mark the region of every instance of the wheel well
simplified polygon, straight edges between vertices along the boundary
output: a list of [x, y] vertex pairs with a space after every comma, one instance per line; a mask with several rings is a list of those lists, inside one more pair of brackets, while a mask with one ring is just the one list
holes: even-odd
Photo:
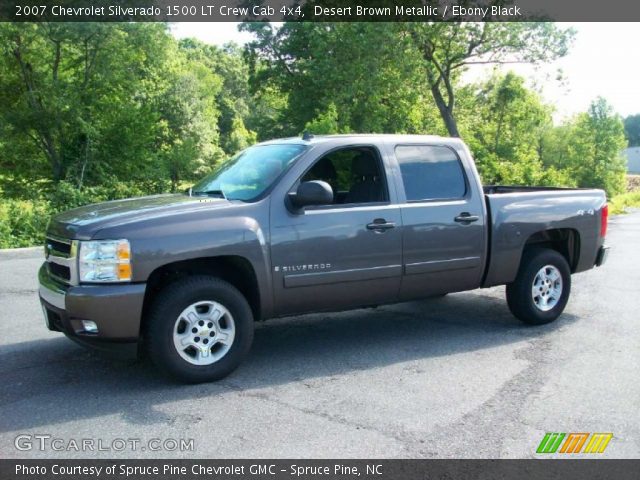
[[152, 272], [148, 279], [144, 302], [142, 320], [144, 325], [146, 314], [156, 295], [165, 287], [183, 278], [193, 275], [211, 275], [228, 282], [238, 289], [247, 300], [252, 310], [255, 320], [259, 320], [261, 315], [259, 290], [255, 272], [251, 264], [246, 258], [238, 256], [221, 256], [219, 257], [205, 257], [176, 262], [161, 266]]
[[552, 249], [557, 251], [564, 256], [568, 263], [573, 274], [579, 261], [580, 243], [579, 233], [572, 229], [550, 229], [533, 234], [526, 241], [524, 249], [531, 248], [532, 246]]

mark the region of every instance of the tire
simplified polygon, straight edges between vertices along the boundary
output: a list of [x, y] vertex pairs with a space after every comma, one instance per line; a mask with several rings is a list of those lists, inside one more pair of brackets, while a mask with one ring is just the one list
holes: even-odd
[[204, 276], [194, 276], [170, 284], [161, 291], [153, 302], [147, 319], [146, 336], [147, 351], [153, 363], [164, 372], [184, 382], [193, 383], [207, 382], [222, 379], [236, 369], [249, 352], [253, 340], [254, 324], [252, 311], [245, 297], [232, 285], [216, 277]]
[[506, 292], [507, 303], [512, 314], [525, 323], [532, 325], [542, 325], [554, 321], [563, 311], [569, 299], [571, 287], [571, 272], [565, 257], [555, 250], [540, 248], [532, 248], [524, 252], [517, 276], [514, 282], [507, 285]]

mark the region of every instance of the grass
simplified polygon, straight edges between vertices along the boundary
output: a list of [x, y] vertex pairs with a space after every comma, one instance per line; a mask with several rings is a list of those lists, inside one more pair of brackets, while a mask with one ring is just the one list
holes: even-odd
[[623, 194], [617, 195], [610, 199], [609, 203], [609, 214], [621, 214], [626, 213], [626, 209], [632, 207], [640, 207], [640, 190], [629, 192]]

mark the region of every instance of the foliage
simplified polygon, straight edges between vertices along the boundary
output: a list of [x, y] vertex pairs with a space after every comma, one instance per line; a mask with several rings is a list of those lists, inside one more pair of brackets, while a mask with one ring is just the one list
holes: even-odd
[[326, 111], [320, 113], [313, 119], [308, 122], [305, 126], [304, 131], [307, 132], [320, 135], [325, 134], [329, 134], [346, 133], [346, 129], [343, 133], [338, 123], [338, 112], [334, 103], [330, 103]]
[[614, 196], [609, 202], [609, 214], [619, 214], [626, 213], [627, 208], [640, 208], [640, 191], [633, 191]]
[[[4, 74], [0, 88], [0, 114], [11, 132], [22, 141], [31, 141], [41, 154], [39, 160], [50, 167], [50, 177], [57, 181], [72, 177], [80, 186], [91, 172], [99, 176], [117, 168], [128, 169], [133, 158], [142, 164], [153, 159], [145, 145], [156, 137], [157, 117], [152, 110], [148, 92], [139, 88], [146, 79], [152, 79], [154, 86], [160, 85], [161, 64], [167, 41], [163, 26], [150, 24], [140, 27], [86, 23], [39, 24], [1, 24], [0, 31], [3, 47], [1, 68]], [[10, 159], [19, 172], [21, 164], [18, 159]]]
[[[549, 61], [565, 54], [574, 34], [551, 23], [322, 23], [286, 22], [277, 28], [267, 23], [243, 24], [242, 29], [252, 32], [255, 39], [243, 48], [234, 45], [212, 46], [192, 39], [174, 40], [165, 24], [153, 23], [0, 23], [0, 248], [40, 243], [50, 214], [92, 202], [179, 190], [212, 169], [222, 159], [258, 141], [309, 132], [317, 134], [360, 132], [460, 135], [470, 147], [485, 183], [580, 186], [604, 188], [610, 197], [624, 190], [624, 164], [618, 152], [625, 146], [624, 131], [632, 144], [638, 144], [640, 116], [627, 117], [624, 124], [603, 99], [597, 99], [589, 110], [557, 126], [552, 121], [553, 110], [518, 75], [494, 73], [475, 84], [463, 84], [461, 75], [469, 65]], [[631, 202], [635, 197], [615, 197], [614, 204]]]
[[219, 145], [223, 152], [233, 153], [255, 142], [256, 138], [255, 132], [247, 128], [246, 123], [250, 120], [252, 113], [251, 105], [252, 99], [249, 90], [249, 72], [241, 51], [236, 45], [228, 45], [222, 49], [212, 45], [208, 45], [193, 39], [185, 39], [180, 42], [180, 47], [194, 65], [198, 65], [215, 74], [220, 84], [214, 87], [210, 86], [203, 90], [203, 95], [215, 102], [217, 118], [212, 121], [217, 124], [219, 135]]
[[524, 79], [512, 73], [504, 75], [495, 74], [484, 83], [470, 86], [462, 95], [468, 97], [461, 106], [459, 114], [461, 131], [474, 153], [477, 165], [485, 183], [495, 184], [560, 185], [573, 186], [574, 182], [570, 176], [552, 166], [543, 167], [541, 145], [544, 133], [552, 127], [551, 108], [543, 104], [538, 95], [524, 86]]
[[0, 198], [0, 248], [26, 247], [43, 243], [45, 229], [50, 217], [59, 212], [91, 203], [140, 196], [167, 191], [169, 187], [168, 182], [153, 183], [149, 182], [123, 182], [110, 179], [100, 186], [86, 187], [81, 190], [71, 183], [66, 181], [61, 181], [56, 184], [48, 183], [42, 183], [34, 196], [26, 199]]
[[549, 22], [479, 22], [457, 23], [431, 22], [404, 23], [407, 36], [423, 60], [426, 82], [450, 135], [460, 137], [455, 112], [456, 84], [462, 71], [470, 65], [480, 64], [536, 63], [546, 62], [565, 55], [575, 33], [569, 29], [564, 30]]
[[0, 200], [0, 248], [9, 248], [26, 246], [30, 246], [36, 244], [42, 244], [45, 230], [49, 217], [50, 212], [46, 203], [36, 202], [29, 200]]
[[[79, 186], [100, 184], [105, 177], [112, 176], [134, 180], [168, 176], [175, 187], [184, 178], [193, 178], [210, 170], [214, 164], [239, 145], [250, 143], [256, 137], [245, 130], [241, 119], [248, 114], [248, 104], [233, 107], [241, 111], [238, 122], [236, 111], [227, 112], [235, 91], [228, 92], [231, 84], [247, 90], [247, 71], [239, 51], [223, 51], [193, 42], [177, 43], [168, 32], [165, 24], [148, 23], [106, 24], [101, 23], [9, 24], [0, 24], [0, 69], [3, 73], [0, 84], [0, 167], [24, 178], [45, 177], [55, 181], [68, 180]], [[242, 70], [242, 74], [234, 73], [234, 68]], [[221, 112], [232, 116], [228, 120]]]
[[635, 115], [630, 115], [624, 119], [624, 124], [625, 132], [628, 142], [628, 147], [633, 147], [640, 146], [640, 113]]
[[335, 109], [336, 131], [414, 133], [441, 130], [437, 109], [422, 91], [422, 72], [419, 57], [402, 38], [398, 24], [384, 23], [307, 23], [289, 22], [278, 29], [268, 24], [246, 24], [243, 28], [255, 34], [255, 40], [247, 45], [247, 57], [251, 67], [253, 88], [268, 86], [286, 95], [287, 102], [279, 117], [286, 134], [294, 135], [304, 130], [307, 124]]
[[543, 161], [546, 165], [561, 169], [569, 173], [579, 187], [591, 187], [604, 189], [610, 197], [624, 191], [626, 167], [621, 152], [626, 145], [623, 122], [602, 97], [592, 103], [587, 112], [578, 115], [568, 123], [548, 133], [543, 142], [544, 157]]

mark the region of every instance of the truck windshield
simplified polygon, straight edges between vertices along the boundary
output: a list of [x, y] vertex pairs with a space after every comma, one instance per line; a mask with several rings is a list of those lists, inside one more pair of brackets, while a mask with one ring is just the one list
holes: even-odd
[[210, 174], [191, 188], [192, 195], [214, 195], [222, 196], [230, 200], [236, 200], [249, 201], [258, 197], [271, 186], [274, 182], [306, 149], [306, 145], [294, 144], [274, 144], [270, 145], [257, 145], [242, 151], [220, 165]]

